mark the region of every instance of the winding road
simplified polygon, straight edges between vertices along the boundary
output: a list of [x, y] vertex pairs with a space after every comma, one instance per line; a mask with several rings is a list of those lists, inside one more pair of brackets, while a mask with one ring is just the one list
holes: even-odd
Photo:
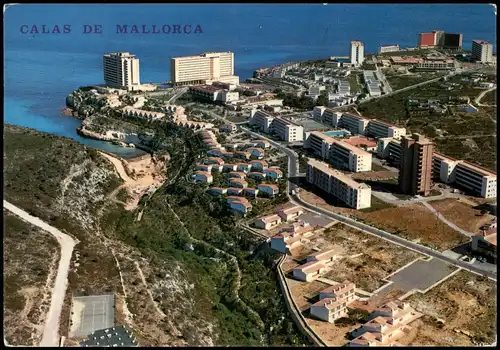
[[25, 211], [4, 200], [3, 207], [10, 211], [26, 221], [52, 234], [57, 240], [61, 247], [61, 251], [59, 265], [55, 282], [51, 297], [51, 301], [50, 308], [48, 312], [44, 328], [43, 335], [40, 346], [47, 346], [56, 347], [60, 345], [59, 326], [60, 318], [66, 292], [71, 258], [74, 246], [78, 243], [69, 236], [60, 231], [54, 227], [49, 225], [38, 218], [31, 215]]
[[496, 86], [484, 91], [475, 99], [475, 103], [479, 106], [488, 107], [496, 107], [496, 105], [485, 105], [480, 103], [480, 100], [489, 92], [493, 91], [497, 88]]

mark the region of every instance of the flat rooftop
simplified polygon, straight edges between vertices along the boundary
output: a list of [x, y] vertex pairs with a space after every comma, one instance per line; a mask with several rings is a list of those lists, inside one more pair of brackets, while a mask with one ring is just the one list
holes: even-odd
[[356, 182], [352, 179], [344, 174], [336, 170], [331, 168], [325, 163], [310, 159], [307, 165], [310, 165], [324, 173], [328, 175], [333, 176], [352, 188], [358, 189], [365, 188], [370, 188], [365, 184]]

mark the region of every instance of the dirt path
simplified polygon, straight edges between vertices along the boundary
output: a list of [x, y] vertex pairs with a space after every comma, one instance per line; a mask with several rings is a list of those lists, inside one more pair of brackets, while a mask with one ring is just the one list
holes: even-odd
[[480, 103], [480, 101], [488, 92], [493, 91], [497, 88], [496, 87], [492, 87], [494, 88], [491, 88], [482, 92], [475, 100], [475, 102], [478, 106], [487, 107], [496, 107], [496, 105], [485, 105]]
[[110, 161], [114, 166], [120, 177], [124, 180], [127, 185], [132, 186], [137, 184], [137, 182], [129, 177], [124, 168], [123, 165], [120, 160], [105, 153], [101, 152], [99, 152], [99, 153]]
[[190, 233], [188, 229], [186, 228], [184, 223], [181, 219], [173, 209], [168, 201], [166, 203], [167, 205], [188, 235], [193, 241], [198, 243], [205, 244], [211, 247], [219, 253], [228, 256], [234, 264], [236, 268], [237, 274], [236, 284], [234, 288], [235, 297], [241, 304], [244, 307], [248, 310], [248, 312], [254, 315], [259, 324], [260, 328], [265, 328], [265, 325], [260, 316], [256, 311], [251, 308], [240, 298], [239, 294], [239, 290], [241, 286], [241, 279], [242, 277], [238, 262], [236, 257], [206, 242], [199, 240], [195, 239]]
[[426, 202], [422, 202], [423, 205], [437, 216], [437, 218], [446, 224], [451, 228], [471, 238], [475, 234], [466, 231], [460, 228], [453, 223], [448, 220], [442, 215], [433, 207], [428, 203]]
[[69, 236], [39, 219], [29, 214], [23, 210], [4, 200], [3, 205], [4, 207], [24, 220], [52, 234], [57, 240], [61, 247], [61, 252], [58, 269], [51, 298], [51, 304], [46, 319], [42, 340], [39, 346], [59, 346], [60, 339], [59, 334], [59, 324], [61, 312], [63, 306], [67, 285], [71, 258], [74, 246], [78, 243]]

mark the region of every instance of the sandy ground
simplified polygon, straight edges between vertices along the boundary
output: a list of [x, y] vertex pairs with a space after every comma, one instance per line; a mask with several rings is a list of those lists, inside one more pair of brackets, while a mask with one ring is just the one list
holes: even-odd
[[165, 170], [164, 163], [160, 161], [155, 164], [150, 154], [141, 157], [128, 160], [121, 159], [102, 152], [99, 152], [114, 165], [119, 175], [125, 183], [124, 186], [127, 190], [131, 198], [125, 205], [125, 209], [130, 210], [135, 210], [142, 195], [152, 190], [163, 183], [164, 178], [160, 173]]
[[461, 200], [451, 199], [446, 199], [444, 200], [432, 201], [428, 203], [437, 210], [442, 215], [447, 219], [462, 229], [472, 233], [477, 233], [480, 227], [485, 224], [490, 222], [495, 216], [487, 214], [483, 216], [480, 214], [480, 210], [475, 209], [469, 204]]

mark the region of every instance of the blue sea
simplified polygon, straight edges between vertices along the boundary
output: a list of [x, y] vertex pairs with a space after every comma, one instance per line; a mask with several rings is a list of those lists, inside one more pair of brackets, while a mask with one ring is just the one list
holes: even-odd
[[[418, 33], [439, 29], [454, 33], [463, 33], [463, 48], [470, 49], [473, 38], [487, 40], [496, 45], [496, 20], [492, 6], [485, 4], [388, 4], [312, 5], [240, 4], [101, 5], [67, 4], [55, 5], [22, 4], [9, 7], [5, 12], [4, 57], [5, 86], [4, 122], [33, 128], [39, 130], [73, 138], [80, 142], [126, 156], [133, 156], [138, 150], [120, 148], [109, 143], [81, 138], [75, 133], [80, 121], [60, 114], [65, 104], [65, 96], [80, 86], [102, 83], [102, 54], [115, 51], [130, 51], [140, 58], [141, 82], [160, 82], [169, 80], [169, 57], [196, 54], [206, 51], [233, 51], [235, 55], [235, 73], [243, 80], [250, 77], [255, 69], [290, 61], [349, 55], [349, 41], [360, 40], [364, 42], [366, 52], [375, 52], [380, 45], [398, 44], [403, 47], [415, 47]], [[135, 25], [147, 27], [180, 24], [201, 27], [202, 33], [180, 34], [117, 34], [116, 25]], [[83, 34], [83, 25], [91, 26], [100, 25], [102, 33]], [[62, 34], [42, 34], [44, 23], [50, 32], [57, 24]], [[24, 34], [20, 31], [32, 29], [35, 24], [40, 34]], [[71, 33], [62, 33], [64, 24], [71, 26]]]

